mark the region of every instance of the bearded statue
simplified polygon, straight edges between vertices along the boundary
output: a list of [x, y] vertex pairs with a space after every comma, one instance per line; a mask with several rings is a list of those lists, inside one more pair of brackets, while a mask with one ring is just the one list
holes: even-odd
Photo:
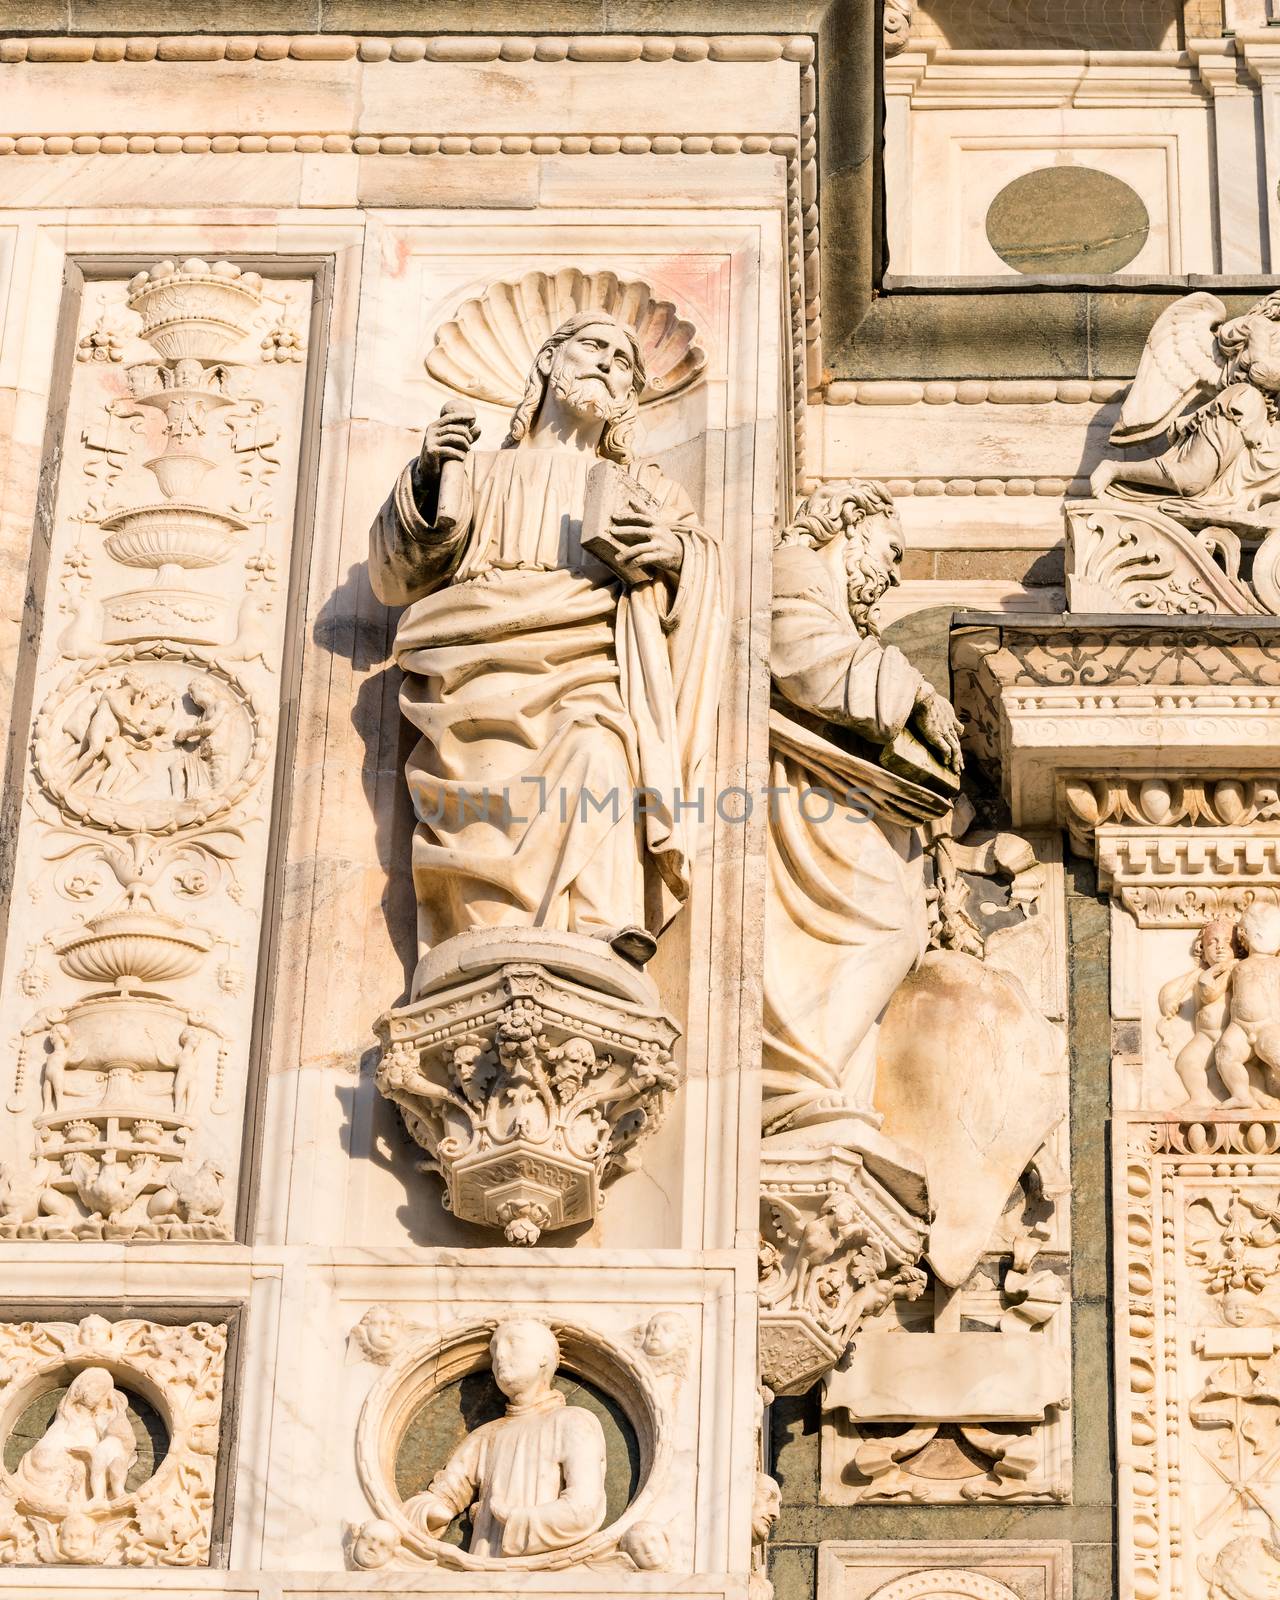
[[891, 498], [878, 483], [847, 481], [823, 485], [778, 535], [774, 551], [771, 667], [774, 695], [770, 740], [771, 788], [766, 914], [764, 1128], [770, 1140], [802, 1144], [817, 1139], [860, 1145], [874, 1139], [881, 1120], [874, 1107], [877, 1026], [889, 999], [928, 946], [928, 919], [918, 822], [946, 810], [959, 785], [961, 730], [950, 704], [896, 649], [879, 640], [874, 606], [898, 579], [904, 538]]
[[[724, 646], [727, 603], [718, 540], [703, 527], [686, 492], [635, 453], [639, 400], [645, 381], [643, 355], [635, 331], [602, 310], [571, 316], [542, 343], [500, 448], [482, 449], [474, 412], [453, 402], [427, 427], [420, 455], [403, 469], [371, 532], [370, 575], [375, 592], [387, 605], [406, 605], [395, 636], [403, 712], [420, 736], [405, 769], [417, 817], [412, 863], [418, 905], [419, 963], [412, 994], [421, 995], [434, 951], [447, 942], [528, 929], [601, 944], [635, 967], [649, 960], [659, 934], [687, 897], [694, 844], [678, 797], [695, 792], [712, 740]], [[606, 462], [618, 485], [604, 531], [613, 559], [603, 564], [582, 532], [591, 470]], [[638, 826], [633, 796], [648, 797]]]

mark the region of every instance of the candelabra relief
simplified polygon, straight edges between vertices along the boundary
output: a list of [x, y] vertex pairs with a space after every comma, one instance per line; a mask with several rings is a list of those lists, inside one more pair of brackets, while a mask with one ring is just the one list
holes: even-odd
[[55, 514], [45, 626], [36, 663], [35, 712], [15, 868], [5, 996], [28, 1013], [13, 1041], [0, 1184], [0, 1238], [226, 1238], [230, 1234], [252, 1004], [245, 983], [259, 940], [284, 613], [304, 369], [280, 356], [272, 328], [299, 329], [309, 304], [309, 285], [195, 259], [162, 262], [128, 281], [93, 284], [86, 293]]

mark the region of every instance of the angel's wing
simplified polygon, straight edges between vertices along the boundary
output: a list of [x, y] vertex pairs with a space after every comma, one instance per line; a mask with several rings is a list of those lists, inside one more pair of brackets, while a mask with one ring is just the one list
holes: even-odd
[[1214, 332], [1227, 315], [1226, 307], [1217, 296], [1202, 290], [1183, 296], [1161, 313], [1151, 329], [1134, 378], [1110, 437], [1113, 444], [1121, 446], [1146, 440], [1160, 435], [1191, 397], [1199, 391], [1211, 389], [1221, 381], [1222, 363]]
[[778, 1194], [769, 1195], [769, 1203], [772, 1213], [774, 1224], [791, 1242], [798, 1243], [803, 1235], [806, 1219], [799, 1209]]

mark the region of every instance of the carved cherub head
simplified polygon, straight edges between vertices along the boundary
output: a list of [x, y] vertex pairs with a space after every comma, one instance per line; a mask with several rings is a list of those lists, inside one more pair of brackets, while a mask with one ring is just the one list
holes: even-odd
[[1210, 1600], [1280, 1600], [1280, 1547], [1256, 1535], [1245, 1535], [1235, 1538], [1225, 1545], [1211, 1565], [1207, 1558], [1201, 1558], [1201, 1571], [1209, 1586]]
[[351, 1557], [357, 1566], [370, 1570], [383, 1567], [393, 1558], [400, 1544], [399, 1530], [386, 1519], [376, 1518], [367, 1521], [358, 1529], [352, 1542]]
[[1205, 967], [1214, 967], [1230, 960], [1237, 954], [1236, 941], [1237, 924], [1233, 916], [1219, 916], [1210, 919], [1204, 924], [1193, 946], [1193, 952]]
[[643, 1571], [661, 1570], [668, 1565], [670, 1558], [670, 1544], [666, 1533], [658, 1524], [651, 1522], [638, 1522], [625, 1532], [620, 1542], [620, 1550], [630, 1558], [637, 1569]]
[[545, 339], [534, 360], [524, 394], [513, 415], [506, 445], [518, 445], [534, 428], [548, 389], [553, 392], [563, 407], [587, 418], [597, 418], [605, 423], [597, 449], [600, 455], [626, 465], [633, 459], [640, 398], [646, 379], [642, 350], [635, 332], [606, 311], [588, 310], [569, 317]]
[[560, 1360], [558, 1339], [548, 1326], [531, 1318], [513, 1318], [498, 1324], [490, 1341], [492, 1369], [495, 1382], [504, 1395], [515, 1404], [524, 1404], [548, 1394]]
[[1280, 952], [1280, 907], [1266, 903], [1257, 903], [1248, 907], [1241, 918], [1239, 926], [1239, 938], [1249, 955], [1273, 956]]
[[385, 1365], [395, 1354], [404, 1338], [406, 1327], [404, 1319], [394, 1307], [384, 1304], [376, 1304], [369, 1308], [352, 1331], [352, 1338], [370, 1361]]
[[61, 1522], [58, 1532], [58, 1554], [64, 1562], [80, 1565], [94, 1562], [97, 1537], [97, 1528], [94, 1520], [81, 1510], [72, 1510]]
[[900, 582], [900, 568], [904, 552], [904, 537], [891, 496], [880, 484], [865, 480], [840, 480], [823, 484], [801, 504], [793, 521], [779, 534], [779, 545], [802, 545], [815, 551], [831, 569], [834, 580], [843, 581], [851, 615], [860, 633], [877, 633], [873, 608], [887, 590]]

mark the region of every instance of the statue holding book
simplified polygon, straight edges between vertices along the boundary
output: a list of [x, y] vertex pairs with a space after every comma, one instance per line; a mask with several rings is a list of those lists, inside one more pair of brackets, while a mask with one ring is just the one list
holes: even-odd
[[404, 469], [372, 529], [370, 570], [375, 592], [388, 604], [409, 604], [397, 631], [396, 659], [405, 672], [401, 709], [421, 735], [406, 770], [418, 820], [413, 855], [421, 955], [465, 930], [530, 927], [590, 936], [639, 966], [653, 954], [657, 936], [689, 894], [692, 810], [678, 803], [696, 789], [711, 740], [724, 646], [726, 606], [718, 541], [704, 530], [685, 491], [634, 455], [644, 359], [635, 333], [606, 313], [587, 311], [568, 319], [542, 343], [501, 449], [479, 450], [474, 412], [455, 403], [427, 428], [419, 457]]
[[679, 1033], [644, 966], [690, 891], [696, 820], [711, 809], [699, 795], [718, 704], [727, 610], [720, 549], [682, 488], [636, 456], [636, 423], [646, 374], [639, 336], [606, 311], [573, 314], [543, 340], [500, 449], [479, 449], [475, 411], [454, 401], [427, 427], [419, 456], [403, 469], [371, 532], [370, 571], [375, 592], [388, 604], [407, 604], [395, 637], [403, 713], [420, 734], [406, 769], [417, 820], [411, 860], [418, 908], [418, 959], [408, 1004], [383, 1019], [386, 1048], [376, 1081], [445, 1183], [444, 1204], [460, 1219], [502, 1229], [512, 1244], [593, 1219], [605, 1184], [639, 1163], [634, 1146], [659, 1124], [678, 1076], [671, 1049]]
[[959, 787], [961, 729], [949, 703], [876, 630], [874, 605], [896, 581], [904, 541], [891, 499], [878, 484], [848, 480], [826, 484], [805, 501], [774, 543], [771, 643], [770, 800], [766, 868], [760, 1258], [760, 1350], [762, 1379], [776, 1393], [802, 1393], [838, 1362], [860, 1326], [900, 1297], [918, 1298], [926, 1282], [916, 1263], [926, 1247], [929, 1200], [924, 1162], [918, 1150], [885, 1135], [876, 1105], [878, 1032], [891, 1000], [929, 945], [929, 929], [921, 828], [950, 809]]
[[960, 726], [950, 705], [896, 648], [881, 643], [874, 606], [898, 579], [904, 539], [890, 495], [875, 482], [845, 481], [826, 484], [805, 502], [774, 543], [771, 653], [774, 705], [771, 726], [764, 1079], [765, 1132], [808, 1140], [814, 1128], [838, 1140], [880, 1125], [874, 1106], [876, 1025], [890, 998], [928, 946], [928, 921], [918, 824], [947, 810], [960, 785]]

